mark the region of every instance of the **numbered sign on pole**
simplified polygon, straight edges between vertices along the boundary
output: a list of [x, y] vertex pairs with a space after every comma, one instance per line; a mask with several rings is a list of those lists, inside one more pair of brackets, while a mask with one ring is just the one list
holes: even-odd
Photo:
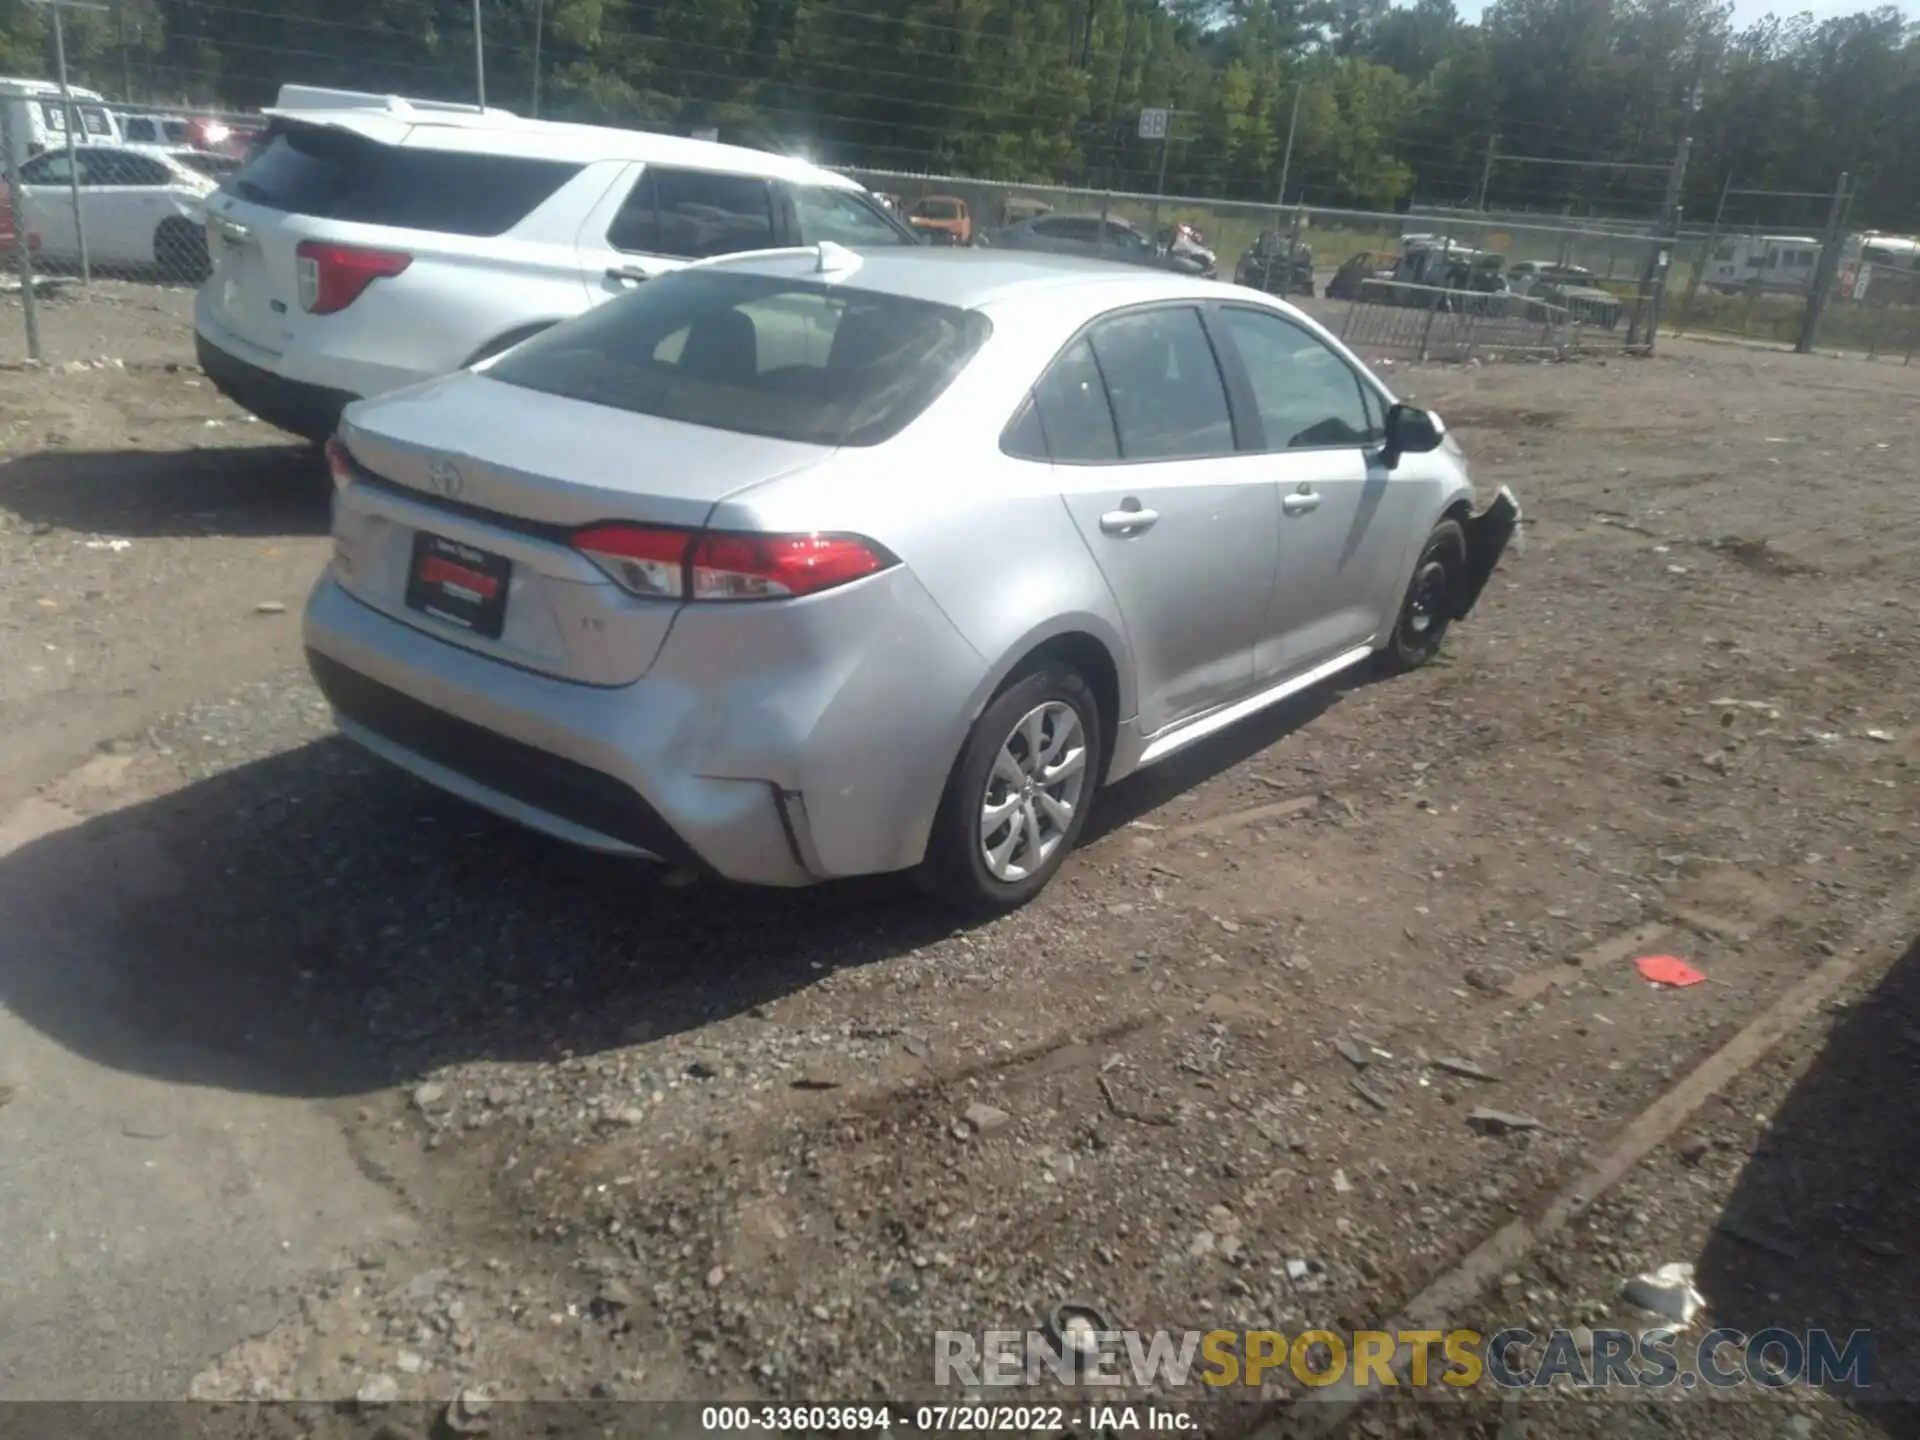
[[1165, 140], [1168, 134], [1170, 110], [1164, 108], [1143, 108], [1140, 113], [1138, 134], [1140, 138], [1150, 140]]

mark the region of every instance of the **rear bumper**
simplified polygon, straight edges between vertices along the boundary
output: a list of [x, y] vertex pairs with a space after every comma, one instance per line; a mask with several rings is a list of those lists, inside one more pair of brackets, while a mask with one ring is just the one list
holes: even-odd
[[318, 442], [332, 435], [346, 406], [360, 397], [348, 392], [292, 380], [234, 356], [196, 331], [196, 357], [202, 369], [221, 393], [254, 416], [293, 434]]
[[275, 374], [216, 346], [196, 329], [194, 336], [194, 354], [216, 389], [239, 408], [308, 441], [322, 442], [340, 426], [340, 413], [359, 396]]
[[587, 847], [637, 855], [687, 867], [700, 866], [699, 857], [643, 797], [615, 777], [539, 749], [434, 708], [312, 649], [306, 653], [311, 674], [347, 734], [379, 755], [486, 806]]
[[724, 607], [685, 610], [644, 680], [625, 686], [594, 686], [534, 673], [442, 641], [366, 606], [324, 574], [309, 599], [303, 629], [310, 669], [349, 738], [438, 787], [566, 841], [605, 851], [656, 858], [744, 883], [793, 887], [835, 877], [900, 870], [919, 861], [982, 674], [980, 663], [909, 574], [899, 570], [778, 612], [765, 610], [748, 626]]

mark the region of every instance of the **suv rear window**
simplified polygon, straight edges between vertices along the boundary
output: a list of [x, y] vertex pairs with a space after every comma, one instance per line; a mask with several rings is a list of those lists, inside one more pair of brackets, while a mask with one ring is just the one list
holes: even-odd
[[896, 296], [776, 277], [688, 269], [655, 278], [637, 291], [545, 332], [510, 352], [486, 372], [493, 379], [535, 391], [707, 427], [822, 445], [869, 446], [891, 438], [924, 411], [962, 370], [992, 331], [985, 315]]
[[276, 210], [320, 218], [474, 237], [499, 236], [520, 222], [583, 168], [576, 163], [385, 145], [346, 132], [310, 126], [279, 127], [224, 187], [242, 200]]

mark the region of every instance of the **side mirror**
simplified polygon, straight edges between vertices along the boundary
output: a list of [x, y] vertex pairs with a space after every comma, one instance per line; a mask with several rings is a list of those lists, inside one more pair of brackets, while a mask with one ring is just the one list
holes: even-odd
[[1396, 402], [1388, 411], [1384, 421], [1385, 439], [1382, 451], [1383, 464], [1391, 471], [1404, 455], [1429, 453], [1439, 448], [1442, 442], [1442, 431], [1432, 415], [1422, 409]]

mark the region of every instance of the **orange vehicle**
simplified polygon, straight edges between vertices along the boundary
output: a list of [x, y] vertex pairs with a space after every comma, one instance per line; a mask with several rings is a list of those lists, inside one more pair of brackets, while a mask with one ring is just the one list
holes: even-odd
[[967, 246], [972, 241], [972, 222], [966, 202], [956, 197], [943, 195], [925, 196], [914, 203], [907, 215], [908, 223], [930, 243]]

